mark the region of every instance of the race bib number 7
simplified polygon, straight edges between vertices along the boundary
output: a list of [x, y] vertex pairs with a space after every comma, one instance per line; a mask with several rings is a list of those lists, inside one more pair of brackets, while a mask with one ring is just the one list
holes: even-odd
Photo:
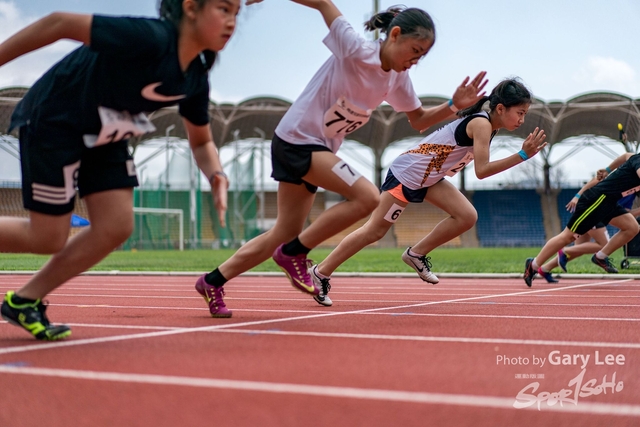
[[354, 105], [343, 96], [338, 99], [338, 101], [332, 107], [325, 112], [323, 132], [325, 137], [329, 138], [333, 138], [346, 135], [360, 128], [369, 121], [371, 114], [371, 110], [364, 110]]
[[99, 135], [84, 135], [84, 143], [89, 148], [129, 139], [129, 138], [142, 135], [156, 130], [155, 126], [153, 125], [144, 113], [140, 113], [133, 115], [125, 111], [123, 112], [103, 107], [98, 107], [98, 110], [102, 125]]

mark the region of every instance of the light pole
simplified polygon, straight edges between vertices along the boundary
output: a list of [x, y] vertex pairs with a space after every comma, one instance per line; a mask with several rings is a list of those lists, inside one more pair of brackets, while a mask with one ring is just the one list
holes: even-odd
[[[175, 125], [171, 125], [166, 128], [165, 133], [165, 145], [166, 159], [165, 182], [165, 209], [169, 209], [169, 176], [170, 156], [169, 135], [172, 130], [175, 129]], [[165, 220], [165, 228], [167, 239], [167, 249], [170, 241], [169, 228], [169, 222], [168, 217]]]
[[[149, 165], [145, 165], [138, 169], [140, 180], [140, 185], [138, 193], [139, 195], [139, 206], [140, 208], [144, 207], [143, 195], [144, 179], [144, 173], [148, 166]], [[138, 236], [139, 234], [138, 247], [140, 249], [144, 249], [143, 238], [143, 224], [142, 219], [143, 219], [142, 215], [139, 215], [138, 220]]]
[[[374, 0], [373, 3], [373, 9], [374, 7], [373, 14], [376, 15], [379, 11], [379, 0]], [[379, 31], [377, 28], [374, 33], [374, 38], [376, 41], [379, 37]]]
[[266, 139], [266, 135], [264, 131], [258, 127], [254, 127], [254, 131], [259, 135], [261, 139], [260, 146], [260, 189], [259, 193], [260, 205], [259, 212], [260, 226], [259, 228], [261, 233], [265, 228], [265, 193], [264, 170], [265, 169], [264, 162], [265, 157], [264, 152], [264, 147]]

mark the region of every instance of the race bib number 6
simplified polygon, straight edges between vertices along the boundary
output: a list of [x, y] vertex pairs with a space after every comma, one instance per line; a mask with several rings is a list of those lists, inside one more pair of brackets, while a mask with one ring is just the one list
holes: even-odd
[[140, 113], [133, 115], [125, 111], [123, 112], [103, 107], [98, 107], [98, 110], [102, 125], [102, 127], [99, 135], [84, 135], [84, 143], [89, 148], [120, 141], [155, 131], [156, 129], [144, 113]]
[[369, 121], [371, 114], [371, 110], [364, 110], [354, 105], [342, 95], [334, 105], [325, 112], [323, 131], [325, 137], [330, 138], [334, 138], [340, 135], [343, 136], [355, 131], [361, 127]]

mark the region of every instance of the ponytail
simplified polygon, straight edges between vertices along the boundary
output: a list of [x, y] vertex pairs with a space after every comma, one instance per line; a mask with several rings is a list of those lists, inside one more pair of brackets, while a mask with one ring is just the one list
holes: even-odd
[[429, 39], [435, 41], [435, 25], [430, 15], [426, 12], [417, 8], [406, 8], [398, 6], [392, 6], [385, 11], [377, 14], [364, 23], [364, 28], [368, 31], [380, 30], [382, 33], [387, 34], [393, 28], [397, 26], [401, 28], [401, 34], [421, 39]]
[[177, 27], [179, 26], [181, 20], [183, 15], [183, 11], [182, 6], [183, 0], [158, 0], [158, 11], [160, 19], [168, 21], [172, 23]]
[[386, 33], [389, 28], [391, 23], [394, 19], [402, 10], [401, 8], [396, 6], [397, 7], [392, 7], [383, 12], [377, 14], [370, 18], [370, 20], [364, 23], [364, 26], [367, 31], [374, 31], [379, 29], [381, 32]]
[[507, 108], [518, 105], [529, 104], [533, 101], [533, 97], [531, 93], [518, 77], [514, 77], [502, 81], [494, 88], [489, 96], [484, 96], [474, 105], [458, 112], [457, 115], [460, 117], [465, 117], [480, 112], [484, 104], [490, 100], [489, 110], [492, 111], [500, 104]]
[[464, 117], [478, 113], [482, 110], [483, 105], [489, 100], [490, 100], [490, 96], [483, 96], [477, 103], [465, 109], [459, 111], [457, 114], [460, 117]]
[[[161, 20], [165, 20], [173, 23], [178, 28], [183, 16], [183, 0], [158, 0], [157, 5], [159, 16]], [[195, 0], [199, 8], [201, 9], [208, 0]]]

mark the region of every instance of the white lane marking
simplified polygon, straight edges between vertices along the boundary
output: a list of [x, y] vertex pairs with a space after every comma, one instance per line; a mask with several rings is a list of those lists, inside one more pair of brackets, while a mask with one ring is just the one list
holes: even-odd
[[[518, 302], [490, 302], [491, 305], [517, 305], [534, 306], [559, 306], [564, 307], [568, 306], [573, 307], [598, 307], [602, 308], [617, 307], [640, 307], [640, 304], [611, 304], [607, 303], [606, 305], [601, 304], [587, 303], [540, 303]], [[483, 303], [467, 302], [459, 302], [458, 304], [477, 305]]]
[[607, 284], [612, 283], [612, 281], [601, 282], [575, 285], [548, 289], [535, 290], [501, 294], [489, 295], [452, 300], [426, 302], [399, 306], [387, 307], [341, 312], [322, 313], [318, 314], [284, 318], [226, 324], [193, 328], [188, 330], [178, 330], [153, 332], [137, 334], [74, 340], [13, 347], [0, 349], [0, 354], [4, 354], [53, 349], [61, 347], [67, 347], [110, 342], [129, 340], [198, 332], [247, 326], [270, 324], [335, 316], [411, 308], [462, 301], [466, 301], [535, 294]]
[[[515, 398], [505, 397], [436, 393], [347, 387], [252, 381], [141, 374], [127, 374], [119, 373], [43, 368], [0, 366], [0, 373], [40, 376], [97, 381], [193, 387], [210, 388], [255, 392], [300, 394], [305, 395], [410, 403], [451, 405], [514, 410]], [[543, 406], [543, 411], [574, 413], [635, 416], [640, 416], [640, 405], [626, 404], [610, 404], [582, 402], [577, 406]], [[538, 410], [535, 406], [526, 410]]]
[[[466, 344], [486, 344], [542, 346], [563, 347], [617, 348], [624, 349], [640, 349], [640, 343], [608, 342], [569, 341], [555, 340], [535, 340], [500, 338], [447, 337], [439, 336], [388, 335], [380, 334], [366, 334], [319, 332], [287, 331], [248, 329], [232, 330], [228, 328], [208, 331], [214, 333], [225, 333], [255, 335], [271, 335], [291, 337], [336, 338], [395, 341], [424, 342], [432, 342]], [[124, 329], [160, 330], [181, 331], [189, 332], [191, 328], [156, 326], [114, 325], [90, 324], [72, 324], [70, 326], [78, 327]]]
[[[475, 318], [498, 319], [520, 319], [525, 320], [529, 319], [540, 320], [560, 320], [583, 321], [613, 321], [636, 322], [640, 322], [640, 318], [636, 318], [594, 317], [581, 317], [559, 316], [538, 316], [516, 315], [494, 315], [472, 314], [456, 314], [444, 313], [440, 314], [434, 313], [384, 313], [388, 315], [403, 316], [443, 317]], [[378, 315], [383, 313], [363, 313], [367, 315], [377, 314]]]
[[[476, 318], [499, 319], [545, 320], [597, 321], [609, 321], [640, 322], [640, 318], [592, 317], [560, 316], [538, 316], [516, 315], [496, 315], [474, 314], [467, 313], [463, 314], [447, 313], [415, 313], [411, 312], [391, 313], [382, 313], [374, 312], [372, 313], [350, 313], [352, 314], [394, 316], [442, 317]], [[170, 310], [191, 310], [204, 311], [199, 307], [179, 307], [173, 306], [169, 307], [147, 306], [129, 306], [107, 305], [86, 305], [64, 304], [51, 304], [55, 306], [60, 306], [84, 308], [106, 308], [129, 309]], [[235, 309], [232, 311], [252, 313], [250, 312], [285, 313], [333, 313], [338, 314], [346, 312], [318, 308], [317, 310], [295, 310], [273, 309]], [[117, 324], [112, 326], [117, 329]], [[8, 323], [1, 320], [0, 323]], [[602, 305], [595, 305], [601, 308]], [[67, 325], [74, 326], [72, 323]]]
[[426, 342], [461, 343], [488, 344], [551, 346], [586, 347], [620, 348], [631, 349], [640, 349], [640, 343], [608, 342], [571, 341], [553, 340], [542, 340], [494, 338], [454, 337], [432, 336], [392, 335], [374, 334], [368, 334], [317, 332], [284, 331], [276, 330], [256, 330], [240, 329], [234, 330], [226, 329], [222, 330], [211, 331], [217, 333], [227, 333], [261, 335], [298, 336], [325, 338], [371, 339], [376, 340], [405, 341]]
[[[149, 300], [162, 299], [185, 300], [202, 300], [201, 296], [171, 296], [159, 295], [151, 296], [147, 295], [101, 294], [70, 294], [52, 293], [48, 297], [84, 298], [143, 299]], [[425, 298], [418, 298], [409, 300], [396, 300], [340, 299], [340, 303], [370, 303], [385, 304], [389, 303], [410, 304], [420, 302], [424, 302]], [[557, 294], [552, 296], [548, 295], [535, 295], [538, 297], [568, 298], [577, 300], [584, 299], [608, 299], [619, 298], [623, 299], [640, 298], [640, 296], [632, 296], [628, 295], [620, 296], [571, 295], [561, 295]], [[303, 296], [296, 298], [272, 298], [236, 297], [227, 295], [224, 301], [310, 301]], [[415, 294], [419, 296], [433, 298], [441, 297], [464, 296], [474, 295], [476, 297], [485, 297], [486, 293], [474, 294], [459, 294], [444, 293], [440, 294]], [[363, 295], [383, 295], [404, 296], [410, 294], [401, 294], [395, 293], [386, 294], [366, 293]], [[508, 305], [511, 304], [535, 305], [537, 303], [514, 303], [500, 303]], [[450, 303], [459, 303], [457, 298]], [[51, 303], [52, 306], [64, 304], [59, 304]], [[580, 304], [564, 304], [572, 306]], [[595, 306], [602, 306], [603, 303]], [[102, 305], [106, 307], [111, 305]]]
[[[338, 338], [384, 340], [399, 341], [434, 342], [459, 343], [500, 344], [523, 345], [568, 346], [584, 347], [640, 349], [640, 343], [608, 342], [569, 341], [557, 340], [536, 340], [501, 338], [446, 337], [440, 336], [390, 335], [382, 334], [368, 334], [298, 331], [289, 331], [254, 329], [218, 329], [207, 331], [214, 333], [226, 333], [260, 335], [299, 336], [322, 338]], [[70, 323], [69, 326], [77, 327], [119, 329], [166, 330], [190, 331], [191, 328], [164, 326], [122, 325], [90, 324], [82, 323]]]
[[[640, 349], [640, 343], [614, 342], [597, 342], [554, 340], [541, 340], [498, 338], [453, 337], [439, 336], [393, 335], [383, 334], [365, 334], [330, 332], [298, 331], [292, 331], [257, 329], [218, 329], [207, 332], [216, 333], [224, 333], [258, 335], [297, 336], [320, 338], [337, 338], [400, 341], [431, 342], [489, 344], [524, 345], [581, 347], [612, 348]], [[79, 327], [96, 328], [116, 329], [120, 328], [127, 329], [172, 330], [183, 330], [187, 331], [191, 328], [164, 326], [108, 325], [96, 324], [70, 323], [69, 326]]]

